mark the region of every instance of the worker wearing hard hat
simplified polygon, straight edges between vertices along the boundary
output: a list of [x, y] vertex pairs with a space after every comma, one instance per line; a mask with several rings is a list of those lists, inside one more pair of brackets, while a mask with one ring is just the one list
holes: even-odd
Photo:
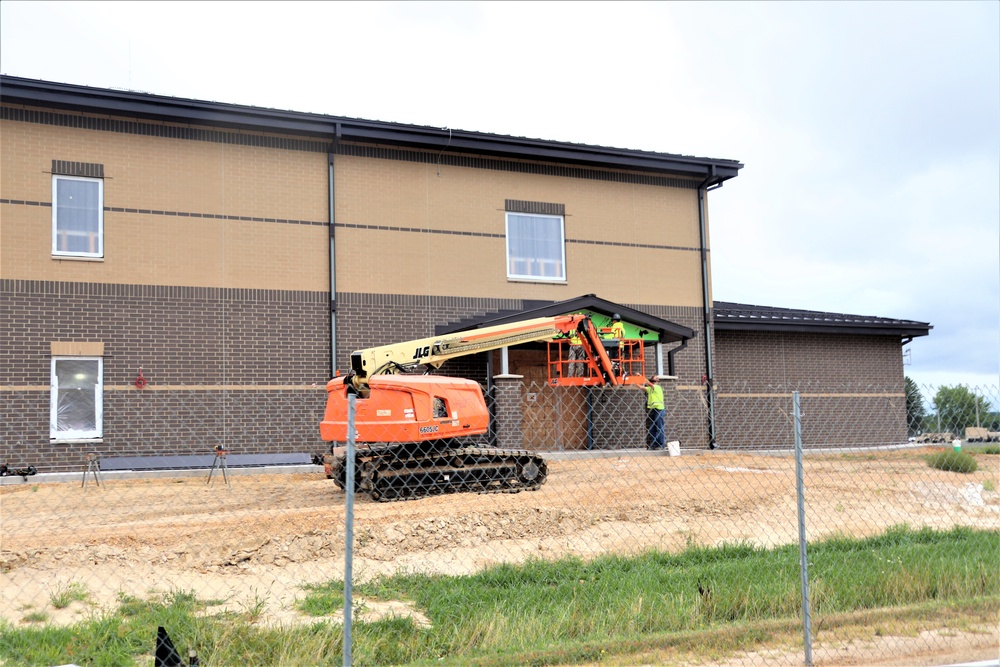
[[620, 314], [614, 313], [611, 319], [611, 326], [601, 329], [601, 336], [604, 341], [604, 346], [613, 363], [615, 375], [620, 373], [619, 364], [621, 357], [621, 342], [625, 337], [625, 329]]
[[611, 318], [610, 326], [599, 329], [599, 334], [603, 340], [621, 340], [625, 338], [625, 328], [619, 313], [614, 313]]
[[624, 326], [621, 317], [618, 313], [614, 313], [612, 317], [611, 333], [611, 337], [618, 340], [621, 340], [625, 338], [625, 333]]

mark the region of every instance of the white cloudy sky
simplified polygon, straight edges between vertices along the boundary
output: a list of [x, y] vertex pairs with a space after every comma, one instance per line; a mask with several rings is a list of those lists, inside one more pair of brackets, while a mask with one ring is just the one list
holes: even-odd
[[46, 2], [1, 0], [0, 5], [0, 71], [8, 75], [246, 105], [742, 161], [741, 175], [710, 195], [714, 295], [717, 300], [912, 319], [933, 324], [931, 336], [913, 340], [907, 374], [920, 384], [965, 384], [996, 387], [1000, 381], [1000, 2], [977, 2], [496, 3]]

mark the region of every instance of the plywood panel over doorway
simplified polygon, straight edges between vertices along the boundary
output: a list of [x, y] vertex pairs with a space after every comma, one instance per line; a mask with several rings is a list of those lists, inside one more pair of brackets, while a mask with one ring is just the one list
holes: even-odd
[[588, 433], [586, 389], [548, 386], [547, 365], [547, 353], [543, 350], [509, 350], [510, 373], [523, 376], [522, 404], [522, 426], [524, 447], [535, 451], [554, 451], [584, 449], [588, 448]]

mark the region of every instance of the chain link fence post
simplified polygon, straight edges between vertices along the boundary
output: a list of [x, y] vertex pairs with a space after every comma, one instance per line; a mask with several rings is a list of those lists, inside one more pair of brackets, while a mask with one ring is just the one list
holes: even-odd
[[796, 486], [801, 587], [804, 648], [804, 659], [806, 667], [812, 667], [813, 663], [812, 651], [807, 549], [805, 517], [803, 466], [803, 449], [801, 419], [800, 395], [798, 391], [792, 391], [796, 470]]
[[355, 469], [355, 440], [356, 396], [353, 392], [348, 395], [348, 415], [344, 487], [345, 495], [345, 560], [343, 638], [343, 667], [350, 667], [352, 663], [353, 575], [354, 491]]

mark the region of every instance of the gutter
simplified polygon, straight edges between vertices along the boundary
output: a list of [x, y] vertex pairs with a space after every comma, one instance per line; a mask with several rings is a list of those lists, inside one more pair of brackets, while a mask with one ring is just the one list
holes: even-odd
[[541, 160], [596, 167], [627, 169], [692, 178], [702, 176], [709, 168], [718, 181], [736, 177], [743, 165], [737, 161], [546, 140], [343, 117], [198, 100], [45, 81], [1, 75], [2, 101], [5, 105], [21, 105], [88, 114], [134, 117], [160, 122], [199, 125], [254, 132], [281, 133], [328, 140], [331, 124], [337, 125], [338, 140], [438, 151], [446, 139], [451, 138], [450, 150], [510, 159]]

